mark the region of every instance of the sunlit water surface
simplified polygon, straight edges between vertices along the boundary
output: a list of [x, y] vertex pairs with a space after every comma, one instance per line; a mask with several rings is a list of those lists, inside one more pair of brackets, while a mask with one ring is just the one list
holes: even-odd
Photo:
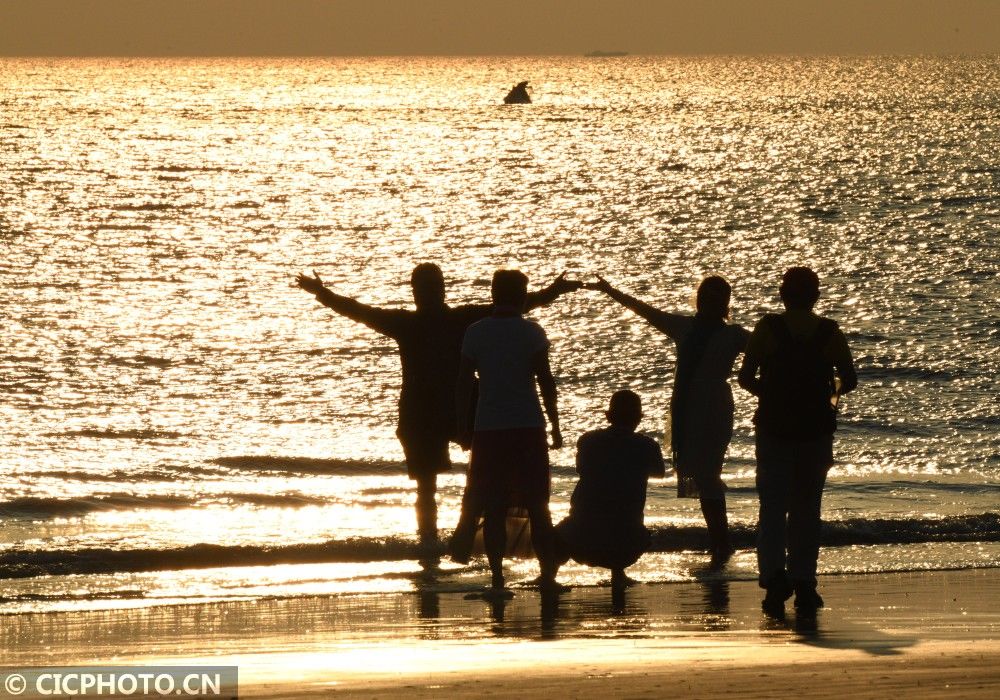
[[[325, 310], [291, 283], [296, 272], [317, 270], [335, 290], [381, 306], [409, 307], [408, 272], [417, 261], [437, 261], [447, 273], [450, 303], [486, 302], [491, 271], [501, 266], [521, 267], [538, 287], [564, 270], [582, 278], [598, 273], [659, 307], [686, 311], [699, 277], [721, 271], [735, 286], [733, 320], [748, 326], [777, 306], [776, 281], [789, 264], [811, 264], [824, 280], [820, 310], [841, 322], [857, 360], [862, 387], [846, 401], [825, 503], [831, 545], [820, 560], [825, 573], [1000, 565], [1000, 450], [997, 409], [1000, 186], [1000, 59], [623, 58], [84, 61], [0, 61], [0, 222], [2, 298], [0, 481], [0, 608], [7, 611], [357, 591], [408, 590], [429, 584], [413, 548], [412, 494], [394, 432], [399, 370], [394, 343]], [[675, 355], [671, 342], [594, 292], [578, 292], [534, 314], [551, 337], [567, 443], [600, 424], [609, 393], [628, 385], [644, 396], [647, 432], [660, 435]], [[697, 501], [676, 499], [669, 479], [651, 487], [646, 516], [659, 544], [631, 573], [647, 582], [695, 579], [705, 560]], [[740, 552], [725, 575], [752, 578], [755, 511], [750, 397], [737, 389], [737, 427], [725, 473]], [[564, 516], [575, 479], [571, 448], [554, 454], [553, 513]], [[442, 526], [456, 522], [466, 456], [454, 449], [455, 471], [441, 480]], [[508, 108], [498, 104], [510, 83], [531, 79], [536, 104]], [[485, 578], [481, 567], [437, 575], [432, 585], [476, 586]], [[606, 573], [568, 567], [568, 583], [594, 584]], [[513, 563], [513, 580], [534, 576], [531, 562]]]

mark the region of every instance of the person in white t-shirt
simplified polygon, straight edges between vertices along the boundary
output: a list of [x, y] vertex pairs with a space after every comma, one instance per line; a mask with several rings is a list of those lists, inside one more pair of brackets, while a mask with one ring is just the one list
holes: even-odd
[[[466, 428], [459, 444], [471, 450], [470, 466], [463, 504], [463, 516], [452, 545], [453, 559], [467, 560], [472, 538], [463, 537], [482, 513], [484, 517], [484, 543], [492, 575], [492, 593], [507, 595], [501, 561], [506, 547], [506, 519], [509, 508], [523, 508], [530, 519], [532, 542], [541, 569], [540, 586], [556, 586], [552, 523], [549, 510], [550, 474], [543, 408], [551, 424], [552, 450], [562, 447], [555, 381], [550, 368], [547, 335], [537, 323], [522, 317], [527, 291], [527, 277], [517, 270], [499, 270], [494, 274], [491, 291], [495, 306], [493, 315], [468, 327], [463, 341], [456, 400], [459, 430], [467, 426], [475, 373], [480, 378], [473, 435]], [[535, 385], [541, 391], [541, 404]]]

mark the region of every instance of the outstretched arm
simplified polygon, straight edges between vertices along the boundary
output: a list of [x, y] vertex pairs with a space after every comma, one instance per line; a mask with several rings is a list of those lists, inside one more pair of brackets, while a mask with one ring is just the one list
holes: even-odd
[[341, 315], [368, 326], [377, 332], [394, 337], [396, 333], [395, 322], [401, 312], [383, 309], [361, 303], [351, 298], [337, 294], [332, 291], [324, 285], [318, 274], [314, 270], [312, 278], [300, 273], [295, 280], [298, 287], [314, 295], [319, 302]]
[[583, 287], [583, 282], [572, 280], [566, 280], [566, 272], [562, 272], [551, 284], [536, 292], [528, 293], [525, 305], [525, 310], [529, 311], [535, 308], [549, 304], [563, 294], [577, 290]]
[[636, 313], [657, 329], [676, 340], [683, 333], [685, 320], [683, 315], [666, 312], [658, 309], [613, 287], [609, 282], [599, 275], [597, 282], [586, 284], [586, 288], [603, 292], [622, 305]]
[[550, 423], [552, 440], [551, 449], [559, 449], [564, 445], [560, 427], [557, 403], [557, 390], [555, 380], [551, 370], [547, 348], [539, 351], [533, 359], [534, 371], [542, 397], [544, 409]]

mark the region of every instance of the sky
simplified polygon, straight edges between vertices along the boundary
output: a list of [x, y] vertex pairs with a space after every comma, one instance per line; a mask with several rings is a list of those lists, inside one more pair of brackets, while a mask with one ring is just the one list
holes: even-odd
[[1000, 53], [1000, 0], [0, 0], [0, 56], [322, 55], [578, 55], [594, 50], [620, 50], [635, 54], [867, 54]]

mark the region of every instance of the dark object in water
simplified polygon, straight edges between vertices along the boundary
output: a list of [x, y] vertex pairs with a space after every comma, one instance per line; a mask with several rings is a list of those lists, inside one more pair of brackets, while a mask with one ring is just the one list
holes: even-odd
[[509, 92], [504, 99], [504, 104], [531, 104], [531, 99], [528, 93], [528, 81], [522, 81], [514, 86]]
[[[448, 554], [456, 563], [467, 564], [472, 557], [486, 554], [483, 529], [485, 520], [481, 516], [474, 519], [469, 518], [461, 519], [448, 545]], [[518, 507], [510, 507], [507, 512], [506, 523], [506, 540], [504, 556], [508, 557], [527, 558], [534, 556], [534, 551], [531, 539], [531, 530], [527, 509]]]

